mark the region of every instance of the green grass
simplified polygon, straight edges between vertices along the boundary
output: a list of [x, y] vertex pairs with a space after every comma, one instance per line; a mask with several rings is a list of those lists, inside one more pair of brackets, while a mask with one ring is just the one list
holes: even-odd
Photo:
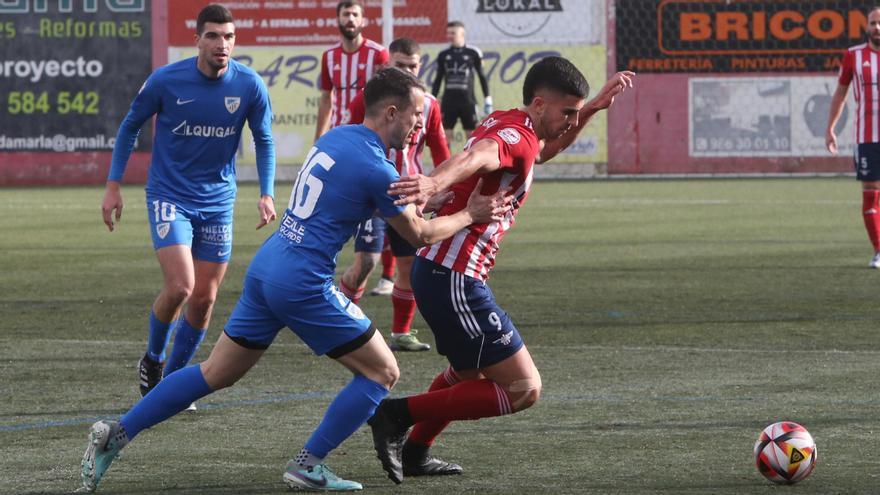
[[[880, 334], [877, 315], [879, 273], [866, 268], [871, 252], [860, 219], [858, 185], [848, 180], [785, 180], [538, 183], [504, 244], [490, 282], [502, 306], [510, 312], [542, 372], [543, 400], [534, 408], [511, 416], [453, 424], [436, 445], [435, 452], [466, 467], [465, 476], [408, 480], [398, 488], [387, 480], [372, 452], [368, 429], [361, 429], [328, 459], [336, 473], [362, 482], [370, 493], [618, 493], [717, 494], [768, 493], [874, 493], [878, 487]], [[64, 493], [78, 487], [78, 464], [92, 418], [117, 416], [138, 399], [135, 364], [144, 350], [147, 311], [162, 281], [149, 241], [142, 190], [126, 188], [127, 204], [120, 229], [110, 235], [100, 222], [100, 189], [80, 188], [0, 190], [0, 464], [0, 493]], [[348, 380], [347, 372], [327, 358], [315, 358], [291, 333], [284, 332], [253, 371], [237, 385], [201, 401], [201, 412], [181, 415], [140, 435], [111, 469], [99, 489], [105, 493], [280, 493], [282, 467], [300, 448], [336, 391]], [[820, 463], [812, 476], [792, 489], [773, 486], [758, 475], [752, 461], [752, 445], [765, 424], [784, 419], [802, 422], [817, 439]], [[235, 253], [219, 298], [209, 336], [197, 359], [204, 359], [237, 298], [246, 264], [269, 231], [256, 231], [256, 188], [243, 186], [236, 212]], [[434, 352], [398, 355], [403, 375], [395, 395], [421, 392], [446, 362]], [[382, 330], [389, 327], [391, 314], [388, 298], [366, 297], [361, 305]], [[279, 185], [279, 205], [283, 205], [290, 185]], [[343, 268], [352, 260], [349, 246], [339, 258]], [[418, 316], [415, 325], [429, 341], [431, 336]]]

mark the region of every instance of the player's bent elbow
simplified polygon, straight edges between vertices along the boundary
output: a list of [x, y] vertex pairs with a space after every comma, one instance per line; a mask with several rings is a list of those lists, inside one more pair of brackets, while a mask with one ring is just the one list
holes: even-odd
[[436, 243], [442, 240], [435, 236], [428, 234], [424, 233], [418, 237], [418, 242], [413, 244], [413, 247], [419, 248]]

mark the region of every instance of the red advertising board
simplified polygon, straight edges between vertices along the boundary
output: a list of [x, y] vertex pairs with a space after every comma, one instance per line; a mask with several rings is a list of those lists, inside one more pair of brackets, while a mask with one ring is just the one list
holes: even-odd
[[[235, 18], [237, 44], [248, 46], [319, 45], [333, 44], [339, 40], [338, 24], [336, 18], [336, 0], [306, 0], [272, 1], [254, 1], [224, 2]], [[394, 24], [394, 37], [408, 37], [420, 42], [444, 42], [447, 19], [447, 2], [431, 2], [427, 9], [424, 1], [410, 0], [395, 0], [393, 8]], [[168, 13], [169, 41], [170, 46], [186, 46], [192, 44], [195, 31], [197, 14], [203, 5], [197, 2], [182, 2], [173, 4]], [[379, 42], [382, 38], [381, 0], [367, 0], [365, 15], [367, 24], [363, 35]]]

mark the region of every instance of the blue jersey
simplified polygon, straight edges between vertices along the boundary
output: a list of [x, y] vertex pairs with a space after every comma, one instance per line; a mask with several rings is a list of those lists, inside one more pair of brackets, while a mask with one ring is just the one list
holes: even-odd
[[362, 125], [335, 127], [319, 139], [309, 153], [297, 177], [287, 209], [277, 231], [262, 246], [251, 263], [247, 274], [273, 285], [295, 290], [331, 284], [335, 271], [337, 254], [356, 230], [359, 223], [371, 217], [376, 210], [385, 217], [393, 217], [402, 213], [406, 207], [393, 204], [395, 199], [387, 194], [388, 186], [399, 178], [393, 162], [387, 159], [386, 147], [375, 132]]
[[154, 145], [146, 190], [149, 196], [168, 197], [188, 205], [206, 210], [227, 208], [234, 202], [236, 190], [235, 157], [246, 118], [254, 136], [262, 195], [273, 195], [272, 186], [274, 179], [274, 147], [271, 131], [272, 113], [267, 89], [258, 73], [231, 59], [225, 73], [217, 79], [208, 78], [197, 67], [197, 58], [193, 57], [163, 67], [155, 71], [144, 84], [120, 127], [108, 180], [120, 181], [139, 129], [153, 114], [157, 115]]

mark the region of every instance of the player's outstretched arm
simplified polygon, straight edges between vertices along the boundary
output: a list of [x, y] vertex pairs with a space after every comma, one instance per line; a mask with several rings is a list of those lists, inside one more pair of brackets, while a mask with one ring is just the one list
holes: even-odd
[[114, 230], [115, 222], [118, 222], [121, 218], [123, 206], [123, 201], [120, 189], [120, 183], [116, 181], [107, 181], [101, 207], [102, 211], [103, 221], [111, 232]]
[[482, 195], [480, 191], [483, 182], [482, 178], [477, 184], [469, 199], [467, 207], [454, 214], [426, 220], [419, 216], [413, 206], [409, 206], [399, 215], [387, 219], [394, 229], [412, 245], [418, 247], [435, 243], [450, 237], [462, 229], [474, 223], [487, 223], [501, 220], [512, 209], [513, 196], [507, 187], [491, 195]]
[[838, 122], [845, 104], [848, 89], [848, 85], [839, 84], [832, 98], [829, 110], [829, 117], [825, 137], [826, 148], [835, 156], [838, 152], [837, 136], [834, 130]]
[[397, 182], [392, 183], [388, 191], [389, 195], [401, 197], [394, 203], [400, 205], [409, 204], [424, 205], [430, 197], [467, 178], [477, 173], [488, 173], [500, 168], [499, 149], [498, 143], [492, 139], [481, 139], [471, 145], [469, 149], [453, 156], [436, 167], [429, 176], [417, 175], [402, 177]]
[[613, 104], [615, 97], [629, 88], [633, 87], [633, 78], [636, 73], [629, 71], [620, 71], [610, 78], [594, 98], [588, 101], [579, 113], [577, 125], [568, 130], [561, 136], [552, 140], [545, 140], [537, 163], [545, 163], [572, 144], [583, 128], [587, 125], [594, 115], [600, 111], [608, 108]]

